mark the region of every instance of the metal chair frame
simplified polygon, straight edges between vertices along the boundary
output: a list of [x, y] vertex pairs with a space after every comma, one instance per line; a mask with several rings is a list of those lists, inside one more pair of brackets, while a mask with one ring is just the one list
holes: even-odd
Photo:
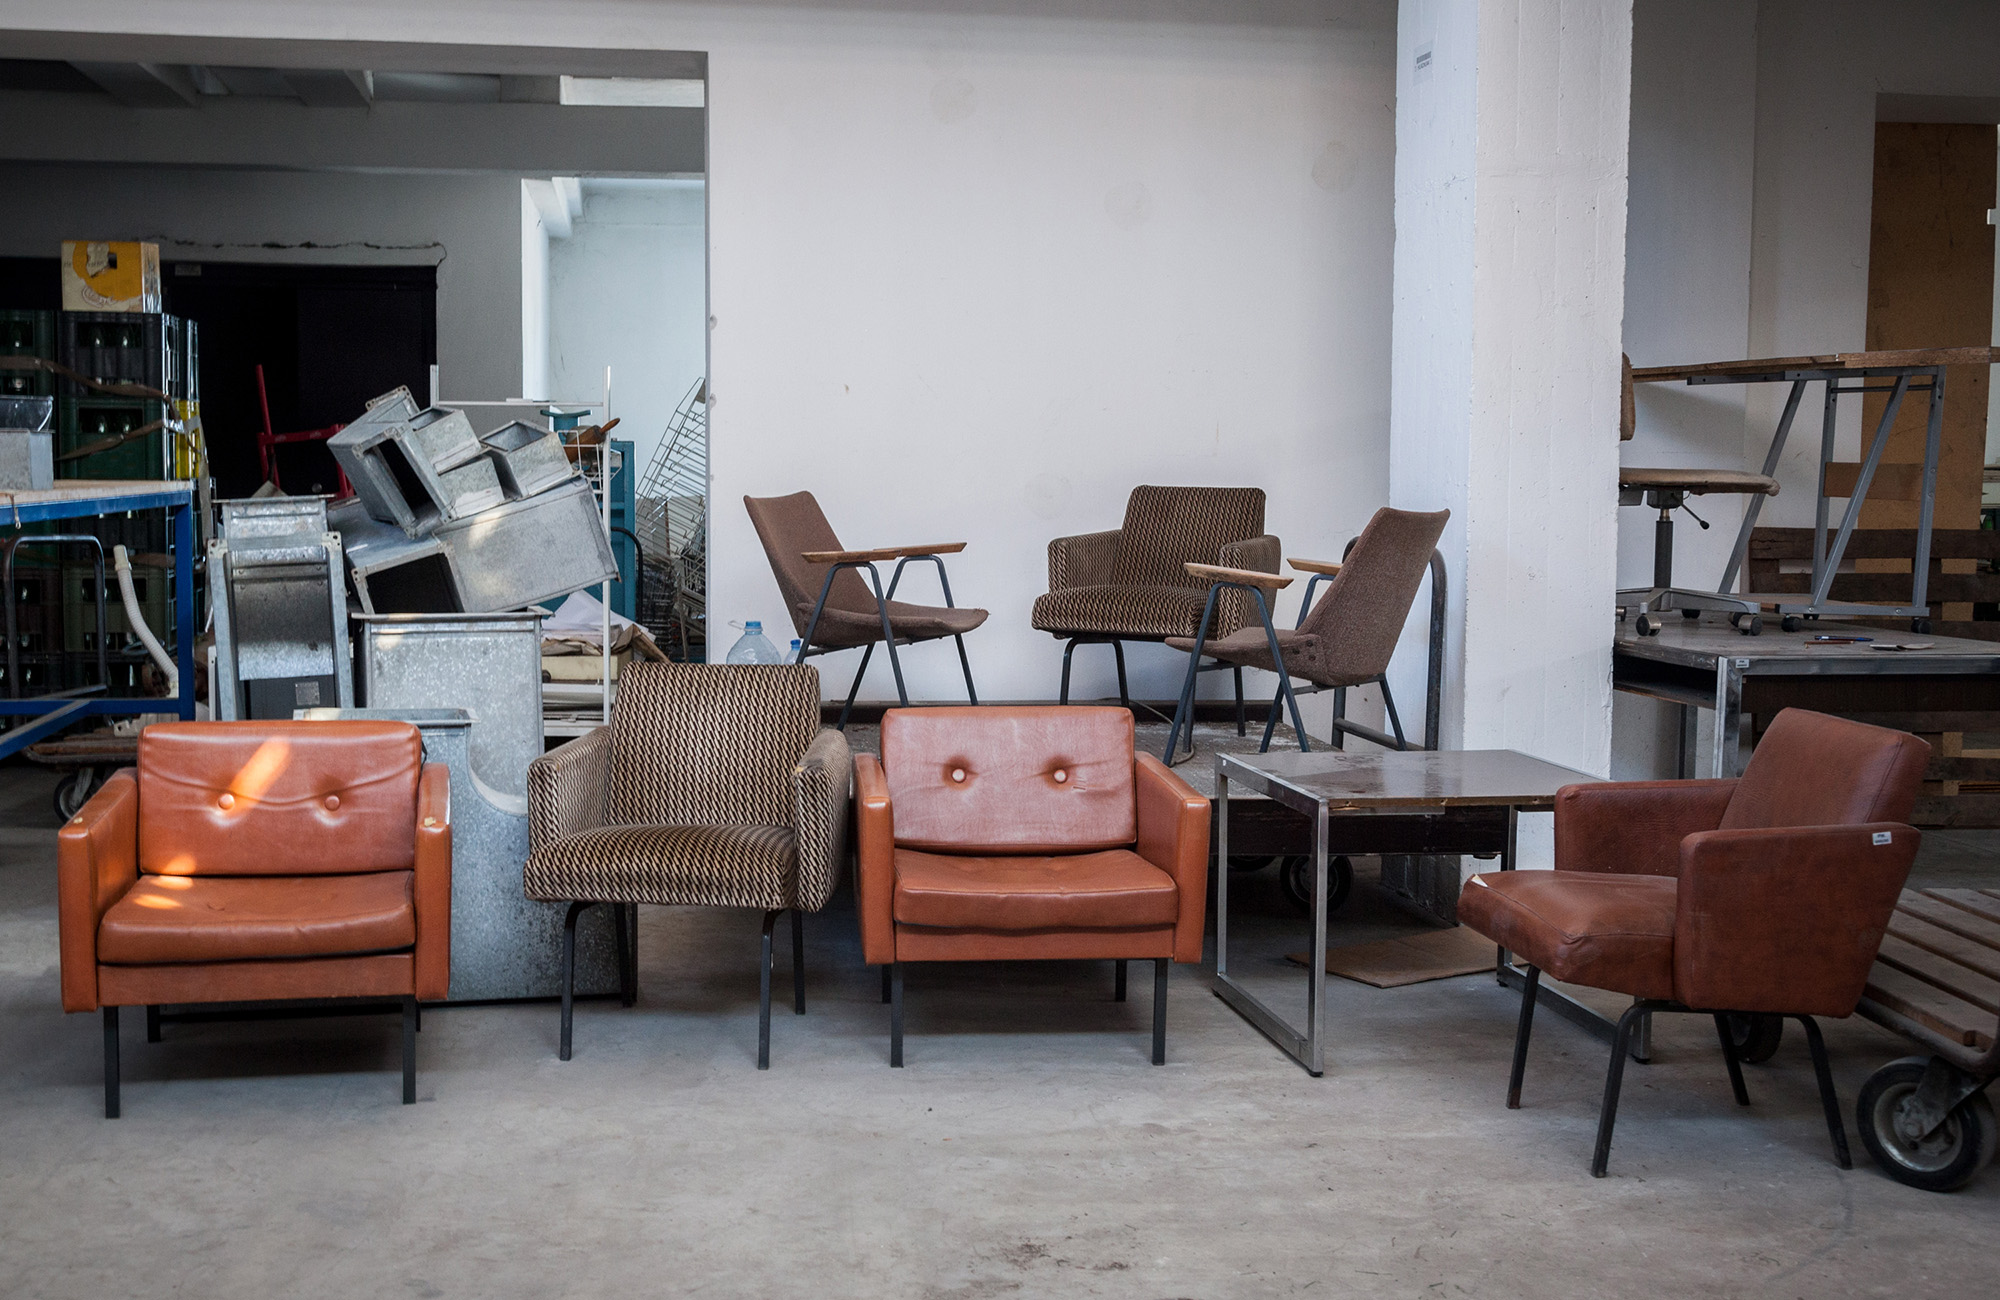
[[[1118, 636], [1109, 634], [1080, 633], [1069, 638], [1065, 646], [1058, 704], [1066, 706], [1070, 703], [1071, 660], [1074, 649], [1081, 645], [1110, 644], [1114, 649], [1119, 687], [1119, 702], [1121, 707], [1142, 709], [1164, 719], [1157, 709], [1142, 702], [1135, 705], [1130, 697], [1123, 648], [1124, 641], [1164, 643], [1165, 637]], [[1232, 668], [1234, 679], [1238, 735], [1247, 735], [1247, 721], [1241, 666], [1218, 662], [1202, 666], [1199, 671], [1206, 672]]]
[[[836, 574], [843, 569], [866, 570], [878, 604], [878, 611], [901, 707], [908, 707], [909, 700], [896, 650], [897, 644], [912, 645], [920, 639], [895, 637], [886, 605], [897, 590], [904, 567], [912, 561], [928, 561], [936, 564], [946, 608], [955, 608], [944, 563], [938, 554], [903, 556], [897, 563], [885, 596], [874, 561], [841, 561], [830, 565], [794, 662], [801, 663], [809, 656], [833, 653], [854, 647], [813, 647], [813, 636], [825, 607]], [[864, 652], [835, 728], [844, 731], [876, 643], [872, 640], [864, 646]], [[971, 705], [978, 702], [962, 634], [953, 634]]]

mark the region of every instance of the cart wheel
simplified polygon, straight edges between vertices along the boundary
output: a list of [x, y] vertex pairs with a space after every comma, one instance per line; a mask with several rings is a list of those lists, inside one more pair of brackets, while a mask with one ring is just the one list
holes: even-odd
[[1744, 618], [1738, 625], [1739, 632], [1747, 636], [1760, 636], [1763, 629], [1763, 622], [1760, 614], [1752, 614]]
[[1906, 1057], [1879, 1068], [1863, 1085], [1857, 1099], [1856, 1119], [1864, 1145], [1882, 1170], [1897, 1181], [1926, 1191], [1949, 1191], [1965, 1185], [1993, 1157], [2000, 1132], [1991, 1103], [1982, 1092], [1969, 1097], [1950, 1112], [1942, 1126], [1927, 1138], [1908, 1132], [1902, 1123], [1903, 1113], [1929, 1067], [1925, 1057]]
[[1268, 855], [1231, 855], [1228, 861], [1230, 874], [1245, 874], [1255, 872], [1282, 860]]
[[1650, 614], [1641, 614], [1636, 621], [1635, 627], [1641, 637], [1653, 636], [1658, 635], [1662, 628], [1661, 623]]
[[1732, 1040], [1735, 1046], [1739, 1061], [1747, 1063], [1764, 1063], [1774, 1056], [1782, 1040], [1784, 1029], [1784, 1021], [1782, 1015], [1755, 1013], [1731, 1013], [1728, 1017]]
[[1932, 629], [1931, 621], [1927, 618], [1920, 617], [1911, 619], [1911, 631], [1916, 634], [1923, 635], [1929, 634]]
[[1781, 620], [1782, 631], [1791, 632], [1798, 632], [1802, 626], [1802, 621], [1797, 615], [1784, 615]]
[[1700, 618], [1702, 611], [1697, 608], [1682, 608], [1681, 612], [1684, 619], [1692, 620], [1696, 620]]
[[[1309, 912], [1312, 888], [1312, 855], [1288, 855], [1283, 860], [1280, 871], [1280, 882], [1286, 896], [1296, 909], [1303, 913]], [[1327, 910], [1332, 911], [1341, 907], [1351, 894], [1354, 876], [1350, 859], [1344, 855], [1329, 856]]]
[[65, 776], [55, 788], [53, 795], [53, 805], [59, 820], [67, 821], [79, 812], [97, 787], [95, 768], [81, 767]]

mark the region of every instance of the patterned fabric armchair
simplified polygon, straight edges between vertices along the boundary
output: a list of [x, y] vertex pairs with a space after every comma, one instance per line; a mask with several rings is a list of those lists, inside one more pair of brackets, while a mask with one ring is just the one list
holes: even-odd
[[[1031, 625], [1066, 641], [1060, 699], [1068, 703], [1071, 655], [1078, 644], [1112, 644], [1117, 663], [1121, 703], [1130, 704], [1121, 642], [1195, 636], [1209, 586], [1190, 576], [1185, 567], [1189, 561], [1275, 574], [1280, 565], [1280, 539], [1263, 534], [1265, 495], [1261, 489], [1139, 486], [1131, 494], [1121, 529], [1054, 539], [1049, 545], [1049, 591], [1034, 603]], [[1226, 635], [1254, 621], [1247, 595], [1230, 591], [1219, 601], [1213, 635]], [[1239, 727], [1242, 710], [1241, 669], [1236, 670]]]
[[773, 929], [780, 913], [791, 912], [795, 1012], [805, 1013], [802, 913], [822, 910], [835, 886], [842, 855], [850, 781], [849, 747], [840, 732], [819, 730], [819, 675], [813, 666], [634, 664], [625, 668], [610, 724], [544, 755], [529, 767], [531, 853], [524, 872], [524, 891], [532, 899], [570, 903], [565, 924], [560, 1058], [571, 1058], [575, 920], [588, 907], [604, 903], [619, 908], [620, 963], [625, 1006], [636, 999], [636, 933], [630, 922], [638, 903], [754, 908], [763, 911], [758, 1068], [768, 1068]]

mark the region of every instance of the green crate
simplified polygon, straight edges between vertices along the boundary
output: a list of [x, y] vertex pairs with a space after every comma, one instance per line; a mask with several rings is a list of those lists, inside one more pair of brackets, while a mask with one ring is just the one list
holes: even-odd
[[64, 459], [65, 455], [82, 447], [165, 418], [167, 405], [156, 401], [106, 398], [60, 398], [56, 474], [59, 479], [162, 479], [165, 475], [166, 432], [161, 429], [120, 445], [79, 458]]
[[[0, 309], [0, 355], [54, 359], [54, 312]], [[0, 396], [48, 396], [54, 393], [54, 376], [46, 371], [0, 371]]]

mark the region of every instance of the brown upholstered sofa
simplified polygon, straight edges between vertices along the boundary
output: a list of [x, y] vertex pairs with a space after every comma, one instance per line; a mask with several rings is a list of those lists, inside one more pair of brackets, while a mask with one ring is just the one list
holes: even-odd
[[1151, 958], [1155, 964], [1153, 1061], [1163, 1064], [1167, 962], [1198, 963], [1202, 955], [1210, 821], [1209, 801], [1150, 755], [1134, 754], [1132, 714], [1126, 709], [1055, 707], [891, 709], [882, 719], [881, 756], [856, 756], [858, 913], [865, 961], [885, 966], [891, 1013], [891, 1065], [902, 1065], [902, 967], [908, 961], [1115, 960], [1122, 1001], [1126, 960]]
[[118, 771], [58, 833], [58, 878], [62, 1000], [65, 1011], [104, 1010], [106, 1115], [119, 1114], [118, 1009], [146, 1005], [149, 1039], [157, 1041], [161, 1005], [308, 999], [397, 999], [404, 1008], [403, 1101], [414, 1102], [415, 1003], [447, 996], [450, 962], [451, 846], [448, 769], [423, 763], [419, 732], [408, 724], [382, 721], [171, 723], [149, 727], [140, 738], [137, 768]]

